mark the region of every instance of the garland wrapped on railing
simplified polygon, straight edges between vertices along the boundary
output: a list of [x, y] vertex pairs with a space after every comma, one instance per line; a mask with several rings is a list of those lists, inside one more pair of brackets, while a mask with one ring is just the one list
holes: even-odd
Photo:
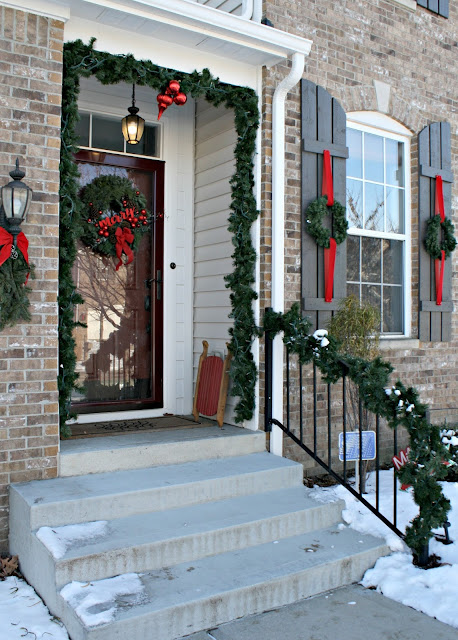
[[95, 76], [102, 84], [131, 83], [160, 90], [172, 81], [179, 82], [182, 92], [195, 98], [203, 97], [214, 106], [224, 105], [233, 110], [237, 140], [234, 151], [235, 169], [231, 180], [232, 196], [228, 230], [233, 234], [233, 272], [226, 277], [226, 285], [231, 291], [232, 316], [234, 320], [229, 348], [234, 357], [231, 371], [232, 385], [231, 394], [239, 398], [235, 411], [237, 423], [253, 417], [257, 371], [251, 349], [252, 342], [258, 331], [255, 321], [252, 302], [258, 297], [254, 290], [256, 254], [251, 239], [251, 227], [259, 214], [253, 192], [254, 184], [253, 161], [259, 119], [258, 98], [254, 90], [222, 83], [205, 69], [201, 72], [183, 73], [160, 67], [147, 60], [137, 60], [131, 55], [117, 55], [94, 50], [94, 38], [88, 45], [79, 40], [64, 44], [64, 73], [63, 78], [61, 150], [60, 222], [59, 326], [60, 366], [59, 385], [61, 433], [68, 433], [66, 422], [72, 415], [70, 403], [72, 390], [77, 384], [75, 345], [73, 330], [77, 325], [74, 320], [74, 307], [83, 301], [76, 291], [71, 272], [76, 256], [76, 241], [81, 235], [78, 171], [72, 156], [77, 150], [76, 126], [78, 119], [78, 98], [80, 77]]
[[418, 556], [433, 535], [432, 529], [444, 526], [451, 503], [444, 496], [438, 481], [446, 476], [448, 467], [444, 464], [449, 458], [449, 453], [442, 442], [439, 427], [430, 424], [426, 418], [427, 406], [420, 402], [417, 391], [411, 387], [407, 388], [399, 381], [393, 386], [389, 383], [393, 367], [379, 357], [371, 361], [339, 353], [339, 343], [323, 329], [308, 336], [310, 325], [307, 319], [302, 317], [300, 307], [296, 302], [286, 314], [267, 310], [263, 322], [263, 330], [270, 332], [271, 336], [283, 332], [283, 341], [289, 351], [298, 355], [301, 364], [314, 363], [320, 370], [326, 383], [335, 383], [343, 376], [342, 360], [345, 361], [346, 375], [358, 386], [362, 403], [368, 410], [385, 418], [391, 428], [402, 426], [406, 428], [410, 438], [408, 463], [395, 472], [402, 483], [413, 487], [414, 500], [419, 507], [419, 514], [406, 529], [405, 542]]

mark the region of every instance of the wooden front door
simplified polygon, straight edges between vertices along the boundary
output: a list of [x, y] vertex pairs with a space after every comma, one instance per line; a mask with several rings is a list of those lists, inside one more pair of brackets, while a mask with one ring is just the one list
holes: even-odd
[[73, 394], [72, 407], [79, 413], [117, 411], [161, 407], [163, 400], [162, 382], [163, 378], [163, 207], [164, 163], [148, 159], [90, 151], [80, 151], [75, 157], [80, 174], [80, 183], [82, 188], [100, 175], [114, 175], [126, 178], [146, 197], [153, 220], [151, 232], [144, 235], [135, 253], [133, 263], [115, 270], [117, 259], [100, 255], [82, 243], [78, 243], [78, 254], [74, 269], [74, 280], [78, 291], [85, 300], [84, 304], [78, 305], [76, 319], [87, 326], [75, 328], [77, 367], [81, 389]]

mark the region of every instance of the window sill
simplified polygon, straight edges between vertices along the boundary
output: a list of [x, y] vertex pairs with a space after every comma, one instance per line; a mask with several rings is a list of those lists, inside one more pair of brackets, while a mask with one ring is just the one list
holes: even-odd
[[420, 345], [419, 339], [401, 337], [397, 338], [393, 338], [381, 336], [379, 344], [381, 350], [385, 351], [388, 350], [410, 350], [419, 349]]
[[408, 10], [414, 12], [416, 11], [417, 4], [416, 0], [388, 0], [391, 2], [395, 4], [399, 5]]

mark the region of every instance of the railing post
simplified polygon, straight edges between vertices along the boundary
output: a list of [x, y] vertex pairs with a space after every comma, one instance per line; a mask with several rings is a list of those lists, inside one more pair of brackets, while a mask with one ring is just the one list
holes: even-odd
[[[273, 362], [272, 353], [272, 339], [270, 331], [265, 331], [265, 412], [264, 410], [265, 418], [265, 432], [272, 432], [272, 425], [271, 421], [272, 417], [272, 366]], [[272, 308], [266, 308], [266, 312]]]

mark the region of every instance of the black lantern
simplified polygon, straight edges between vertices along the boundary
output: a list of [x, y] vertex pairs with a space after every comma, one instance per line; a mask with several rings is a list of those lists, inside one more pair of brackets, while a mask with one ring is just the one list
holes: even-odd
[[122, 132], [125, 139], [128, 144], [138, 144], [142, 137], [144, 129], [145, 120], [139, 116], [137, 114], [139, 110], [135, 105], [135, 84], [133, 84], [132, 101], [132, 106], [128, 108], [129, 114], [122, 119]]
[[16, 239], [21, 230], [20, 226], [24, 219], [29, 207], [32, 197], [32, 189], [20, 180], [24, 179], [25, 173], [19, 169], [19, 159], [16, 159], [16, 169], [10, 172], [9, 174], [13, 180], [1, 188], [1, 197], [2, 211], [3, 215], [1, 216], [0, 223], [6, 230], [10, 232], [14, 240], [14, 246], [16, 246]]

